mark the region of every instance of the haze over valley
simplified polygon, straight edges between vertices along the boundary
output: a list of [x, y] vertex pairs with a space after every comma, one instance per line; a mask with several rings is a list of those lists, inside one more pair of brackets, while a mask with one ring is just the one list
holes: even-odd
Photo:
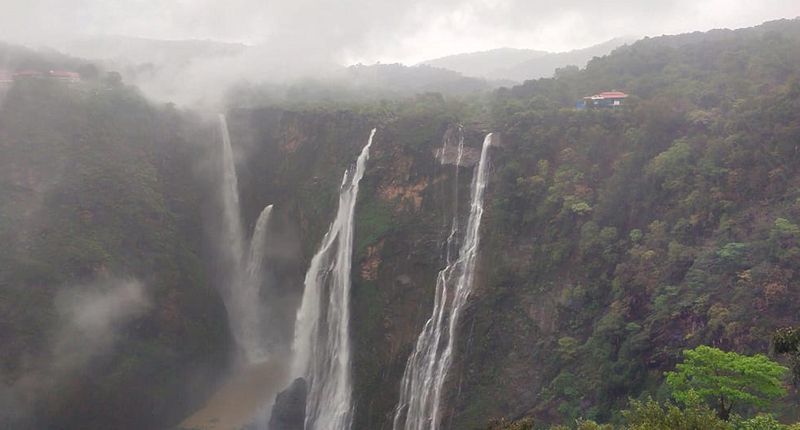
[[791, 0], [549, 2], [512, 0], [362, 1], [148, 1], [0, 2], [0, 294], [0, 429], [349, 430], [800, 430], [800, 112], [800, 5]]

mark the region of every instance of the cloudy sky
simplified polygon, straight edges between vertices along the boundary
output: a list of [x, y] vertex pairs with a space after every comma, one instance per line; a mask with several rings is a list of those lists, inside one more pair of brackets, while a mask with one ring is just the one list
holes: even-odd
[[323, 55], [345, 62], [413, 62], [446, 54], [508, 46], [560, 51], [587, 46], [621, 35], [657, 35], [724, 27], [735, 28], [754, 25], [767, 20], [800, 16], [800, 0], [411, 0], [27, 0], [0, 0], [0, 39], [39, 46], [51, 40], [77, 35], [111, 34], [166, 39], [210, 39], [281, 47], [289, 52], [315, 56]]

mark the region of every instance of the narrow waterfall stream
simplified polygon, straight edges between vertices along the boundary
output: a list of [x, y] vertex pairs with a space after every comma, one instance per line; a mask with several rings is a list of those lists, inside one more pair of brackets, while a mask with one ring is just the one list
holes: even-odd
[[360, 180], [363, 176], [370, 149], [376, 130], [373, 129], [366, 144], [358, 157], [354, 170], [349, 168], [344, 174], [340, 190], [337, 214], [312, 261], [305, 277], [305, 289], [296, 322], [293, 367], [293, 375], [306, 378], [309, 388], [306, 406], [305, 430], [349, 430], [352, 422], [352, 410], [351, 357], [349, 333], [351, 273], [353, 247], [354, 215]]
[[269, 350], [268, 340], [263, 331], [265, 309], [261, 302], [259, 292], [263, 282], [264, 269], [263, 265], [272, 205], [265, 207], [257, 219], [252, 236], [248, 242], [245, 238], [241, 218], [238, 190], [238, 182], [232, 146], [225, 115], [219, 114], [219, 127], [222, 143], [223, 176], [222, 191], [223, 213], [223, 228], [222, 251], [228, 260], [226, 282], [223, 296], [228, 313], [230, 326], [235, 340], [247, 364], [263, 362], [268, 358]]
[[[452, 360], [455, 339], [460, 315], [472, 290], [479, 242], [479, 233], [483, 212], [483, 197], [488, 178], [488, 152], [493, 140], [491, 132], [484, 139], [479, 162], [475, 170], [471, 187], [470, 210], [465, 233], [456, 260], [451, 262], [450, 249], [458, 234], [457, 212], [454, 216], [450, 234], [447, 241], [447, 266], [438, 273], [432, 315], [427, 321], [408, 360], [401, 383], [400, 395], [393, 422], [393, 430], [436, 430], [439, 426], [442, 391]], [[458, 162], [463, 154], [463, 137], [459, 142]]]
[[280, 387], [284, 386], [287, 370], [285, 353], [271, 348], [272, 338], [270, 334], [267, 320], [269, 309], [261, 294], [268, 269], [265, 265], [266, 252], [269, 245], [269, 227], [273, 206], [269, 205], [262, 210], [254, 225], [252, 236], [247, 240], [242, 226], [235, 159], [225, 115], [219, 114], [218, 125], [222, 146], [222, 163], [223, 171], [221, 187], [222, 216], [219, 249], [224, 265], [224, 281], [222, 285], [222, 296], [228, 316], [230, 329], [236, 344], [240, 359], [231, 374], [208, 400], [205, 405], [183, 421], [180, 427], [203, 430], [238, 429], [248, 425], [263, 429], [269, 418], [269, 409]]
[[263, 209], [256, 222], [245, 259], [241, 268], [237, 273], [239, 277], [232, 300], [239, 316], [236, 322], [236, 327], [237, 340], [241, 346], [247, 362], [251, 364], [262, 362], [269, 358], [269, 338], [265, 334], [265, 309], [260, 296], [260, 291], [264, 278], [264, 260], [268, 236], [268, 228], [273, 206], [270, 205]]

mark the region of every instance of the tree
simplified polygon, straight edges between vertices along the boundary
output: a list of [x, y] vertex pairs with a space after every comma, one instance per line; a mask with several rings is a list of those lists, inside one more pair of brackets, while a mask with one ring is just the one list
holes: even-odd
[[630, 409], [622, 412], [627, 424], [624, 429], [633, 430], [726, 430], [730, 428], [728, 424], [716, 416], [714, 412], [699, 399], [695, 393], [686, 398], [686, 408], [682, 409], [671, 403], [662, 405], [651, 399], [644, 401], [631, 400]]
[[780, 423], [771, 415], [760, 414], [760, 415], [747, 419], [735, 419], [734, 426], [735, 430], [788, 430], [789, 427]]
[[747, 356], [706, 346], [700, 346], [694, 349], [683, 351], [684, 361], [676, 366], [676, 371], [666, 372], [666, 381], [672, 390], [673, 397], [679, 401], [684, 402], [696, 395], [712, 404], [716, 404], [717, 414], [722, 419], [727, 420], [735, 403], [761, 407], [768, 406], [768, 400], [778, 398], [787, 393], [780, 379], [788, 369], [772, 361], [764, 355]]
[[510, 421], [504, 418], [494, 420], [489, 423], [488, 430], [533, 430], [533, 421], [529, 418], [527, 418], [515, 421]]
[[772, 343], [772, 347], [775, 354], [788, 354], [790, 359], [793, 381], [796, 386], [800, 384], [800, 328], [789, 328], [778, 329], [773, 336]]

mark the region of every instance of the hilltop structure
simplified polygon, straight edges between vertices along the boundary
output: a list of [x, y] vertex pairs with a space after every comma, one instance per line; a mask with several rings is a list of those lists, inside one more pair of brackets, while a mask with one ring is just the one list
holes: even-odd
[[620, 91], [613, 90], [613, 91], [602, 92], [594, 95], [585, 97], [581, 100], [577, 102], [576, 106], [578, 109], [593, 108], [601, 108], [608, 107], [612, 108], [622, 106], [623, 102], [629, 95]]
[[61, 70], [51, 70], [46, 74], [37, 70], [20, 70], [13, 72], [2, 70], [0, 70], [0, 84], [5, 84], [9, 85], [18, 80], [35, 79], [43, 78], [45, 77], [65, 82], [74, 83], [82, 81], [80, 73], [71, 71]]

